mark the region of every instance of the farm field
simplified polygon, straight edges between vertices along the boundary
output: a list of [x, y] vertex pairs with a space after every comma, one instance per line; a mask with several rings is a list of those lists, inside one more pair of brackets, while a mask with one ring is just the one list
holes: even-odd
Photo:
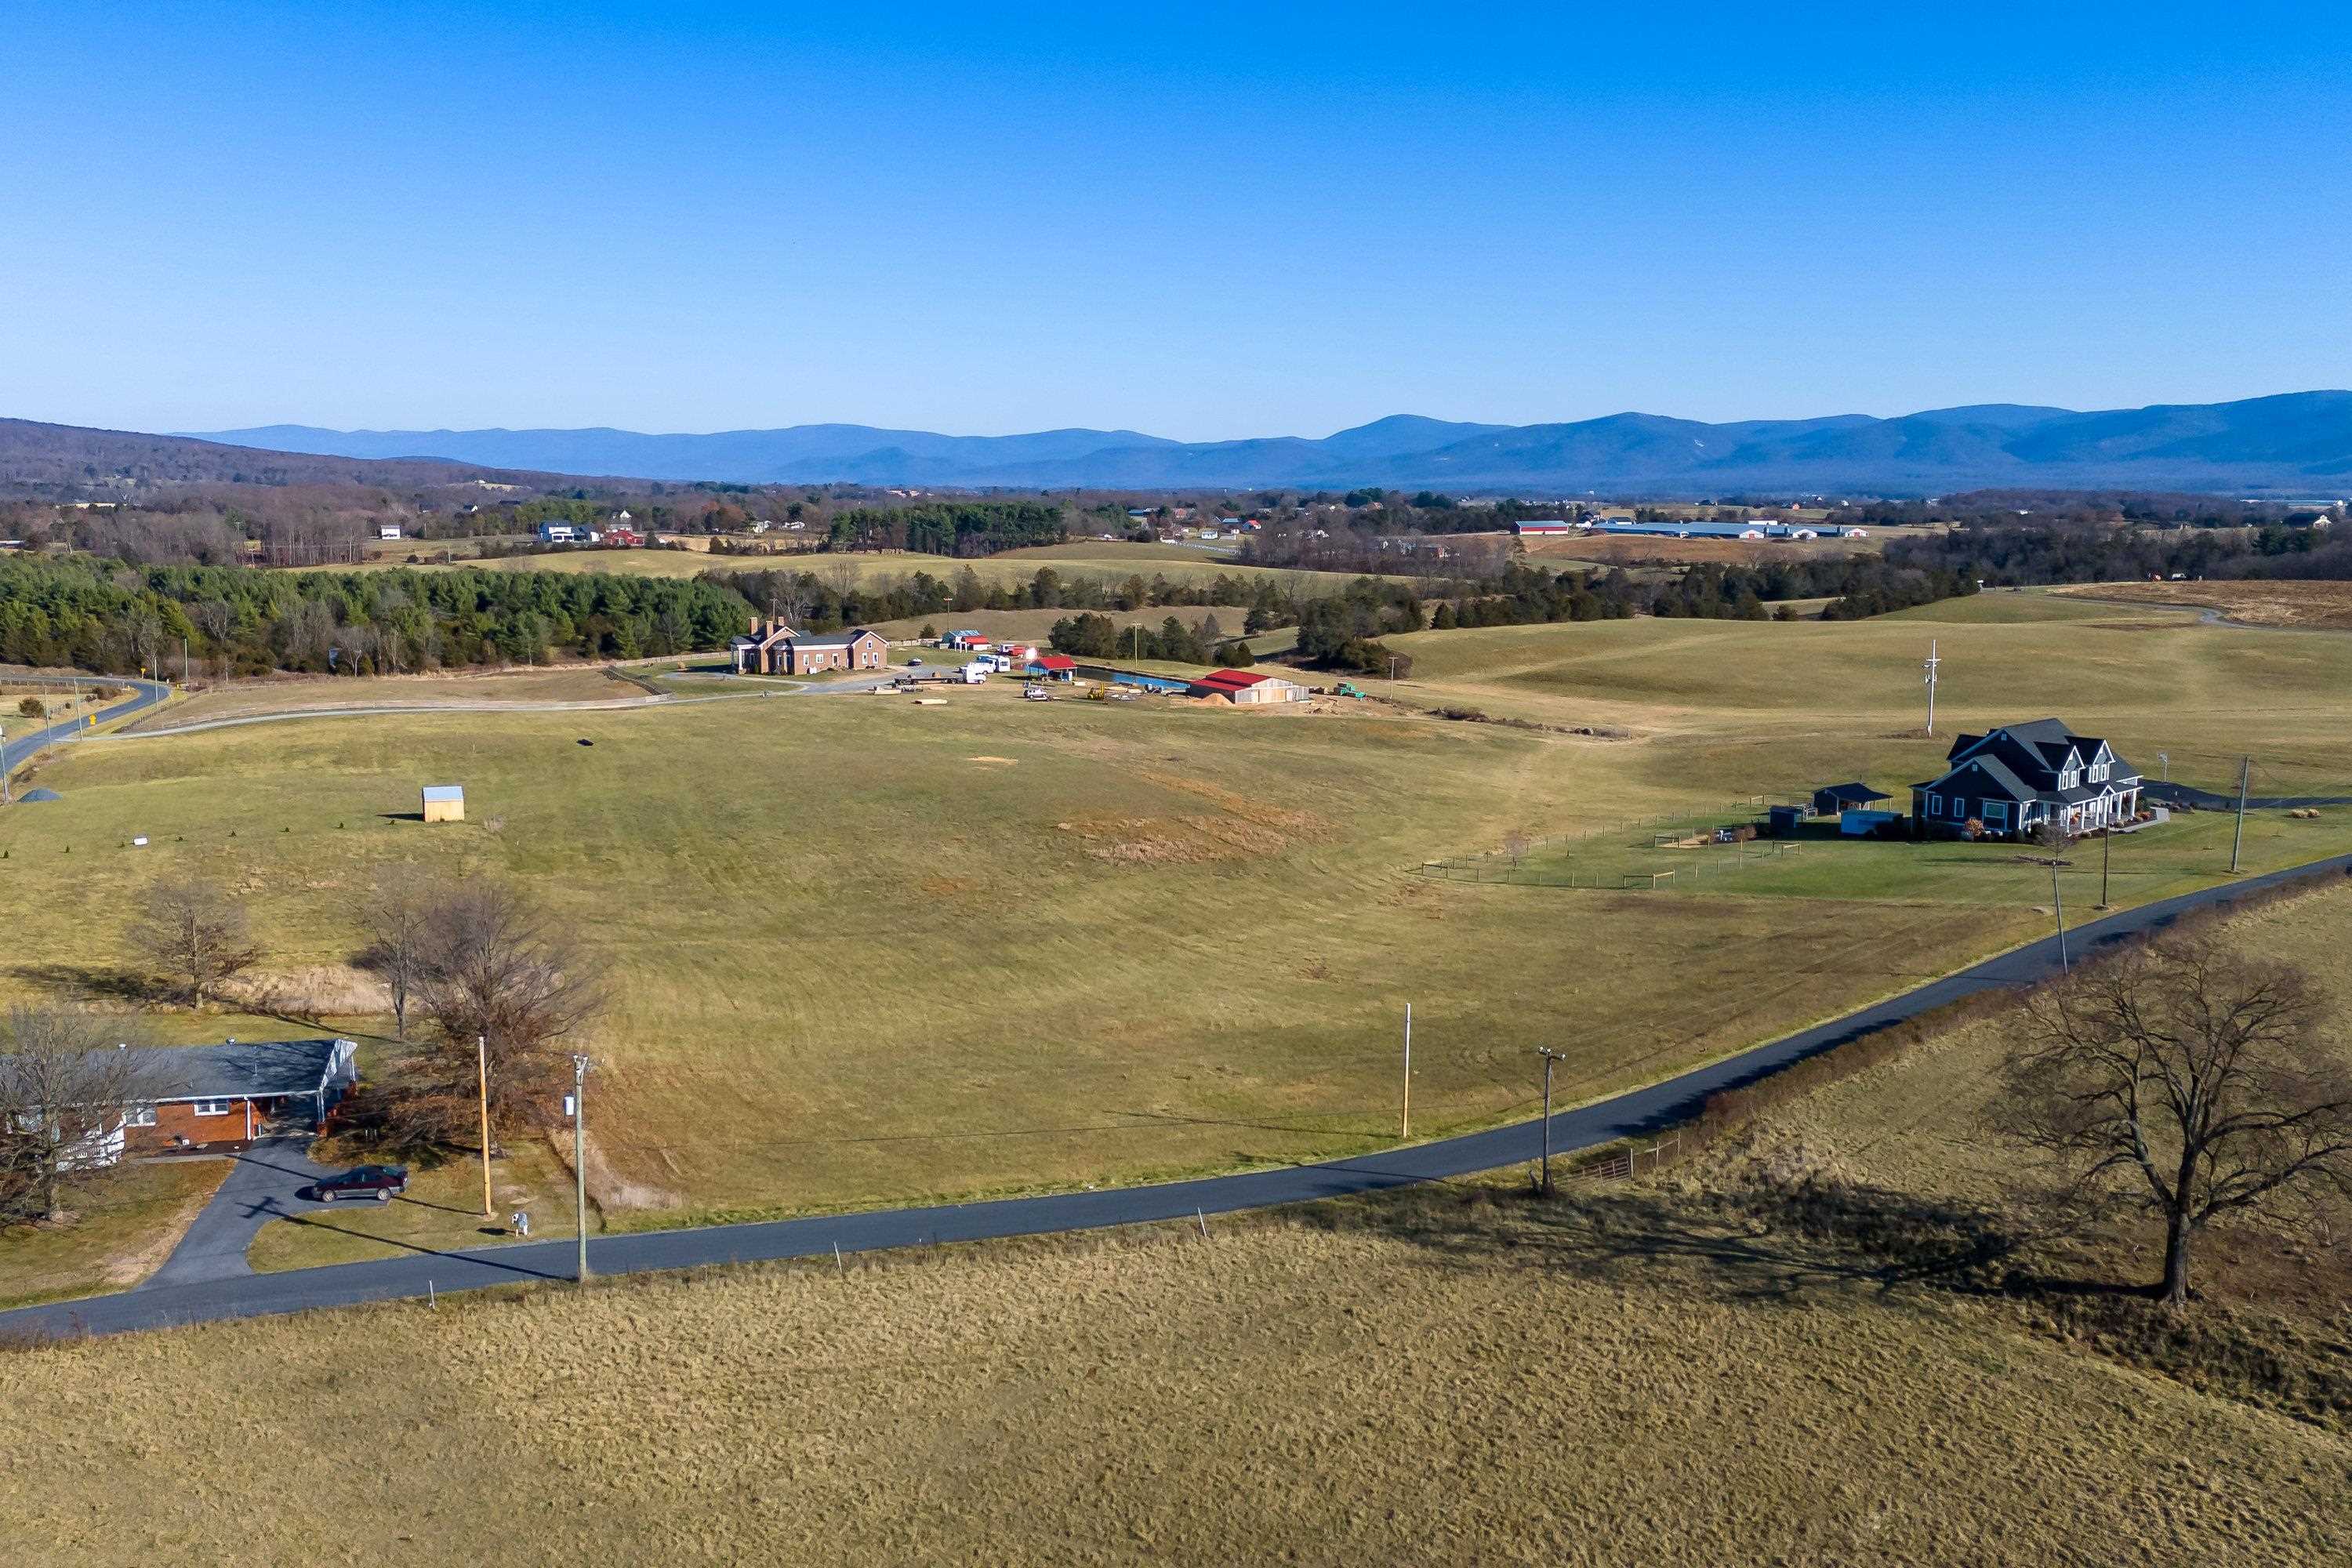
[[[951, 629], [971, 629], [995, 639], [1017, 638], [1044, 643], [1055, 623], [1082, 612], [1067, 609], [948, 612], [874, 624], [874, 629], [894, 639], [915, 638], [927, 625], [942, 633]], [[1156, 631], [1171, 615], [1196, 628], [1213, 616], [1224, 637], [1239, 637], [1247, 611], [1242, 606], [1155, 606], [1128, 611], [1107, 609], [1085, 612], [1104, 616], [1121, 627], [1139, 626]]]
[[[1910, 942], [1867, 960], [1789, 963], [1741, 908], [1685, 900], [1593, 933], [1579, 916], [1530, 923], [1526, 907], [1401, 876], [1435, 843], [1491, 840], [1519, 810], [1573, 815], [1579, 792], [1600, 795], [1626, 749], [1376, 717], [1282, 717], [1144, 704], [1024, 704], [1009, 686], [928, 708], [850, 697], [552, 715], [404, 716], [355, 724], [282, 724], [91, 746], [41, 771], [64, 799], [0, 819], [18, 897], [122, 908], [161, 869], [205, 869], [246, 892], [273, 973], [348, 978], [354, 906], [383, 863], [410, 858], [460, 878], [512, 875], [546, 900], [571, 943], [610, 980], [620, 1005], [601, 1032], [598, 1131], [621, 1226], [1114, 1180], [1364, 1149], [1392, 1127], [1393, 1036], [1405, 1000], [1418, 1000], [1416, 1126], [1433, 1131], [1517, 1113], [1531, 1094], [1521, 1056], [1571, 998], [1587, 1020], [1571, 1092], [1621, 1086], [1896, 988], [1915, 971]], [[0, 978], [12, 996], [136, 990], [134, 965], [110, 922], [29, 929]], [[814, 760], [830, 784], [821, 806], [710, 790], [711, 779], [787, 779]], [[451, 830], [400, 820], [425, 779], [465, 784], [470, 821]], [[1928, 945], [1964, 941], [1973, 910], [1893, 910], [1884, 925]], [[277, 1021], [161, 1013], [155, 1026], [184, 1040], [283, 1031]], [[1704, 951], [1742, 987], [1711, 992], [1663, 984], [1682, 947]], [[1852, 911], [1809, 904], [1782, 934], [1839, 930]], [[1255, 932], [1244, 974], [1226, 934], [1240, 909]], [[337, 1015], [342, 1033], [380, 1026]]]
[[[2049, 928], [2047, 879], [1994, 864], [1947, 867], [1954, 846], [1808, 846], [1769, 879], [1658, 893], [1446, 884], [1414, 875], [1423, 863], [1530, 838], [1619, 831], [1636, 814], [1684, 815], [1858, 777], [1891, 791], [1932, 774], [1947, 743], [1915, 734], [1920, 625], [1635, 621], [1416, 635], [1409, 700], [1623, 731], [1622, 739], [1401, 716], [1380, 703], [1333, 714], [1259, 714], [1160, 704], [1025, 703], [1003, 682], [930, 708], [865, 696], [554, 714], [404, 715], [354, 724], [280, 724], [86, 746], [37, 770], [65, 799], [0, 817], [13, 889], [26, 907], [125, 910], [157, 871], [194, 868], [247, 896], [269, 974], [317, 986], [328, 1027], [365, 1037], [352, 910], [384, 864], [411, 859], [457, 879], [511, 876], [546, 901], [569, 946], [610, 982], [617, 1005], [600, 1030], [593, 1189], [606, 1229], [1122, 1181], [1378, 1148], [1393, 1132], [1397, 1022], [1415, 1004], [1415, 1131], [1430, 1136], [1526, 1112], [1536, 1044], [1570, 1052], [1559, 1089], [1569, 1102], [1633, 1085], [1855, 1006]], [[2070, 621], [1943, 625], [1945, 730], [2057, 711], [2150, 771], [2164, 742], [2174, 779], [2228, 781], [2241, 742], [2262, 754], [2257, 782], [2352, 778], [2341, 691], [2352, 643], [2202, 626], [2177, 617], [2153, 632]], [[101, 920], [28, 924], [0, 969], [0, 1000], [140, 991], [119, 927]], [[2116, 845], [2118, 902], [2222, 878], [2223, 818], [2198, 817]], [[2246, 835], [2249, 870], [2345, 848], [2349, 811], [2310, 821], [2258, 814]], [[182, 1041], [286, 1033], [285, 1020], [159, 1011], [152, 1026]], [[463, 783], [472, 820], [452, 828], [400, 821], [424, 781]], [[2088, 909], [2093, 846], [2066, 875], [2069, 914]], [[412, 1243], [471, 1241], [473, 1220], [459, 1215]], [[2064, 700], [2041, 701], [2042, 672], [2066, 665]]]
[[1764, 541], [1636, 535], [1603, 535], [1585, 532], [1536, 536], [1517, 540], [1532, 562], [1559, 569], [1585, 564], [1612, 566], [1707, 564], [1760, 566], [1778, 561], [1813, 561], [1823, 557], [1880, 552], [1886, 542], [1877, 531], [1861, 539], [1826, 538], [1810, 541]]
[[2352, 630], [2352, 584], [2330, 581], [2277, 581], [2231, 580], [2187, 583], [2131, 582], [2066, 586], [2048, 590], [2052, 595], [2084, 600], [2126, 600], [2136, 604], [2202, 605], [2250, 625], [2305, 629]]
[[[1624, 1196], [1538, 1205], [1465, 1185], [1213, 1226], [1006, 1244], [809, 1267], [744, 1269], [256, 1321], [25, 1349], [0, 1358], [0, 1521], [58, 1565], [121, 1563], [160, 1551], [186, 1561], [319, 1559], [323, 1519], [352, 1552], [423, 1564], [498, 1561], [1543, 1563], [1709, 1568], [1730, 1562], [2314, 1564], [2352, 1553], [2351, 1445], [2341, 1434], [2120, 1366], [1927, 1288], [1889, 1289], [1828, 1246]], [[118, 1521], [127, 1465], [142, 1502], [134, 1542]], [[353, 1399], [363, 1393], [369, 1464], [350, 1463]], [[517, 1507], [547, 1477], [564, 1506]]]
[[2041, 595], [1987, 595], [1864, 621], [1776, 623], [1645, 619], [1416, 634], [1387, 639], [1416, 661], [1401, 694], [1419, 703], [1470, 706], [1496, 716], [1561, 724], [1618, 726], [1646, 737], [1633, 801], [1656, 802], [1649, 790], [1674, 781], [1716, 803], [1761, 794], [1781, 798], [1821, 783], [1861, 778], [1889, 791], [1933, 776], [1948, 745], [1919, 736], [1925, 708], [1921, 668], [1932, 636], [1941, 655], [1938, 737], [2050, 713], [2112, 742], [2149, 776], [2234, 790], [2241, 755], [2252, 755], [2256, 794], [2352, 793], [2352, 727], [2346, 723], [2352, 684], [2352, 637], [2201, 626], [2193, 613], [2088, 606]]
[[462, 670], [419, 676], [350, 678], [293, 677], [238, 681], [194, 691], [124, 726], [126, 734], [173, 728], [190, 723], [258, 714], [361, 706], [413, 706], [422, 709], [454, 703], [625, 700], [648, 695], [643, 689], [606, 674], [604, 665], [583, 665], [544, 669], [522, 668], [493, 671]]
[[[966, 560], [909, 552], [882, 553], [801, 552], [771, 555], [729, 554], [665, 549], [584, 549], [513, 555], [443, 564], [429, 560], [412, 570], [478, 570], [607, 574], [625, 576], [691, 577], [712, 572], [793, 571], [814, 573], [829, 584], [862, 584], [904, 579], [921, 572], [950, 583], [968, 567], [987, 585], [1025, 585], [1044, 568], [1068, 579], [1122, 581], [1131, 575], [1161, 576], [1178, 584], [1207, 584], [1221, 575], [1242, 579], [1273, 578], [1288, 586], [1329, 587], [1351, 579], [1341, 574], [1248, 566], [1203, 550], [1095, 542], [1004, 552], [993, 556]], [[361, 571], [401, 565], [397, 558], [352, 566], [290, 569], [302, 571]]]

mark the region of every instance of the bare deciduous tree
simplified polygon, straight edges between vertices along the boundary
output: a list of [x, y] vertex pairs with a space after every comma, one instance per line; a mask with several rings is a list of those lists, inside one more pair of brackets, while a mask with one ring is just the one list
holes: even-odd
[[2352, 1195], [2352, 1076], [2312, 1038], [2319, 1009], [2306, 978], [2293, 966], [2234, 957], [2208, 939], [2174, 938], [2084, 971], [2029, 1004], [2029, 1041], [2007, 1066], [1998, 1121], [2002, 1131], [2055, 1161], [2067, 1201], [2148, 1212], [2166, 1227], [2166, 1259], [2157, 1298], [2173, 1309], [2189, 1300], [2194, 1241], [2215, 1218], [2263, 1209], [2298, 1189], [2327, 1185]]
[[69, 1190], [102, 1180], [114, 1169], [110, 1144], [123, 1126], [125, 1116], [146, 1099], [142, 1055], [124, 1048], [118, 1020], [73, 1010], [18, 1006], [0, 1021], [0, 1217], [62, 1220]]
[[1519, 866], [1532, 847], [1532, 837], [1525, 828], [1514, 828], [1506, 833], [1501, 846], [1515, 869]]
[[436, 1035], [415, 1063], [413, 1127], [430, 1135], [454, 1141], [469, 1126], [475, 1100], [478, 1038], [488, 1055], [491, 1121], [496, 1131], [541, 1125], [554, 1119], [566, 1068], [563, 1047], [596, 1016], [603, 1000], [593, 983], [566, 961], [541, 912], [512, 887], [490, 881], [469, 885], [443, 899], [431, 915], [433, 937], [418, 997]]
[[379, 976], [387, 985], [394, 1016], [396, 1037], [405, 1041], [410, 1002], [431, 973], [436, 949], [436, 919], [442, 898], [434, 879], [416, 866], [405, 865], [392, 868], [383, 876], [361, 912], [362, 928], [367, 940], [355, 963]]
[[214, 994], [222, 981], [252, 966], [261, 955], [250, 943], [244, 905], [218, 883], [198, 876], [167, 876], [151, 886], [128, 934], [131, 942], [173, 981], [190, 1005], [199, 1006]]

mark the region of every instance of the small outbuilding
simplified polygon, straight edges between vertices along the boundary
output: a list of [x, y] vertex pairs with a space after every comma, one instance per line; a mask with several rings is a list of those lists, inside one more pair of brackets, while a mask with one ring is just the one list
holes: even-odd
[[1872, 803], [1891, 798], [1886, 793], [1874, 791], [1860, 781], [1815, 789], [1811, 797], [1812, 812], [1816, 816], [1834, 816], [1849, 809], [1868, 807]]
[[1068, 683], [1075, 679], [1076, 662], [1071, 657], [1056, 654], [1047, 654], [1036, 658], [1027, 666], [1028, 673], [1040, 679]]
[[462, 786], [452, 784], [423, 786], [421, 810], [422, 818], [425, 823], [446, 822], [462, 822], [465, 818], [465, 808]]

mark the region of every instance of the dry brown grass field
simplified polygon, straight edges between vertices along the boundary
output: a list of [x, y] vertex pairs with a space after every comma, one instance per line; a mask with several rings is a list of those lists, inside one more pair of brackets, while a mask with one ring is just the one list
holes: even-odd
[[346, 678], [293, 676], [204, 685], [162, 709], [146, 713], [122, 728], [127, 734], [222, 719], [318, 709], [387, 706], [429, 708], [456, 703], [629, 700], [649, 695], [644, 689], [609, 676], [603, 665], [576, 665], [546, 669], [520, 668], [499, 670], [455, 670], [418, 676]]
[[[1568, 833], [1860, 776], [1896, 787], [1930, 774], [1944, 745], [1916, 734], [1917, 621], [1797, 625], [1642, 621], [1419, 635], [1407, 697], [1626, 730], [1619, 741], [1364, 711], [1286, 717], [1155, 703], [1025, 703], [1003, 684], [929, 708], [855, 695], [562, 714], [412, 715], [89, 743], [37, 767], [63, 800], [0, 816], [11, 887], [25, 908], [124, 910], [159, 871], [198, 869], [245, 894], [287, 1017], [151, 1010], [145, 1026], [173, 1040], [383, 1027], [349, 969], [356, 906], [383, 865], [410, 860], [457, 878], [512, 877], [544, 900], [566, 944], [611, 981], [615, 1005], [599, 1030], [597, 1222], [607, 1228], [1112, 1182], [1372, 1149], [1393, 1134], [1397, 1021], [1416, 1004], [1415, 1131], [1427, 1136], [1526, 1112], [1537, 1044], [1570, 1053], [1559, 1089], [1570, 1101], [1640, 1083], [1887, 994], [2047, 928], [2046, 888], [1963, 902], [1885, 895], [1895, 882], [1786, 897], [1655, 895], [1440, 885], [1412, 874], [1427, 858], [1491, 847], [1514, 832]], [[2148, 631], [2065, 620], [1941, 623], [1949, 729], [2044, 711], [2042, 673], [2064, 664], [2063, 716], [2115, 738], [2142, 764], [2169, 742], [2175, 778], [2221, 776], [2241, 743], [2299, 747], [2296, 766], [2352, 778], [2352, 737], [2341, 721], [2352, 642], [2199, 626], [2179, 615]], [[0, 968], [0, 1000], [85, 995], [128, 1006], [145, 984], [114, 919], [26, 923]], [[2343, 847], [2345, 820], [2251, 822], [2248, 868], [2288, 864]], [[2226, 857], [2201, 820], [2157, 882], [2126, 870], [2118, 896], [2141, 899], [2225, 876]], [[464, 784], [471, 820], [448, 830], [404, 820], [424, 781]], [[469, 1220], [398, 1239], [434, 1246], [474, 1239]]]
[[[2320, 1564], [2352, 1553], [2352, 1355], [2342, 1343], [2343, 1260], [2258, 1226], [2215, 1235], [2208, 1289], [2187, 1331], [2135, 1338], [2026, 1295], [1910, 1270], [1875, 1244], [1892, 1217], [1999, 1195], [2008, 1174], [1980, 1124], [2011, 1019], [1996, 1015], [1782, 1106], [1720, 1147], [1638, 1184], [1577, 1181], [1538, 1204], [1517, 1172], [1367, 1200], [1181, 1226], [686, 1275], [17, 1348], [0, 1362], [0, 1527], [60, 1564], [198, 1561], [471, 1563], [484, 1561], [1660, 1563]], [[2352, 888], [2339, 886], [2231, 917], [2221, 940], [2311, 966], [2352, 1022], [2352, 996], [2332, 962], [2352, 932]], [[2066, 1257], [2094, 1279], [2135, 1278], [2148, 1263], [2127, 1236]]]
[[2218, 610], [2232, 619], [2256, 626], [2309, 629], [2352, 629], [2352, 583], [2320, 581], [2231, 581], [2183, 583], [2127, 582], [2061, 587], [2051, 590], [2052, 595], [2095, 600], [2122, 600], [2137, 604], [2195, 605]]
[[436, 1563], [593, 1562], [1719, 1564], [1730, 1563], [2323, 1564], [2352, 1553], [2352, 1443], [2336, 1434], [2125, 1368], [1925, 1291], [1887, 1291], [1828, 1249], [1727, 1218], [1655, 1235], [1618, 1229], [1611, 1200], [1540, 1205], [1466, 1186], [1296, 1216], [1014, 1245], [807, 1268], [751, 1269], [195, 1329], [0, 1354], [0, 1521], [53, 1564], [215, 1561]]
[[1885, 541], [1875, 531], [1865, 538], [1779, 542], [1634, 535], [1607, 536], [1581, 533], [1535, 537], [1519, 541], [1530, 559], [1541, 564], [1564, 566], [1588, 563], [1604, 566], [1720, 564], [1760, 567], [1775, 561], [1812, 561], [1822, 557], [1876, 552], [1885, 548]]

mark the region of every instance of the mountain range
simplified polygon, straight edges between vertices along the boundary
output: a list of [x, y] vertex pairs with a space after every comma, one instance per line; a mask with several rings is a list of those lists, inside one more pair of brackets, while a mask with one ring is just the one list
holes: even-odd
[[683, 481], [854, 483], [943, 488], [1202, 489], [1263, 487], [1344, 489], [1365, 485], [1547, 494], [1870, 493], [1906, 496], [1977, 488], [2118, 488], [2335, 496], [2352, 487], [2352, 391], [2300, 392], [2231, 402], [2086, 412], [2017, 405], [1981, 405], [1883, 417], [1856, 415], [1712, 424], [1635, 412], [1570, 423], [1503, 426], [1398, 415], [1319, 438], [1285, 437], [1190, 443], [1130, 431], [1071, 428], [999, 437], [969, 437], [835, 424], [703, 434], [646, 434], [611, 428], [341, 431], [291, 424], [184, 435], [232, 446], [357, 458], [429, 458], [506, 468]]

